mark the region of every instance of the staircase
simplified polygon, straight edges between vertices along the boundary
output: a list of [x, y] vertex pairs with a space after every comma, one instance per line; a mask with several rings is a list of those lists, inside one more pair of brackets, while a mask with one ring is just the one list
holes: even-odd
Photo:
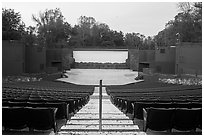
[[145, 133], [141, 131], [140, 130], [138, 126], [133, 124], [133, 121], [131, 120], [117, 108], [112, 104], [110, 100], [108, 95], [106, 93], [105, 87], [102, 88], [102, 97], [103, 95], [102, 102], [102, 130], [103, 131], [99, 132], [99, 87], [95, 87], [95, 89], [94, 93], [90, 98], [90, 100], [87, 105], [82, 108], [78, 113], [74, 115], [68, 123], [62, 127], [60, 132], [57, 134], [68, 135], [139, 135], [145, 135]]

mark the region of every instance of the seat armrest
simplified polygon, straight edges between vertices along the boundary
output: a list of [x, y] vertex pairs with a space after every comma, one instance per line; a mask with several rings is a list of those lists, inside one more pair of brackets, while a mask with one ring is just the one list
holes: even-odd
[[54, 124], [53, 122], [54, 125], [53, 126], [55, 134], [57, 131], [58, 133], [57, 128], [56, 115], [56, 113], [58, 108], [53, 108], [53, 120]]
[[69, 103], [66, 103], [66, 120], [69, 120]]
[[146, 133], [147, 128], [147, 124], [146, 126], [147, 122], [147, 111], [144, 107], [143, 109], [143, 132], [144, 130]]

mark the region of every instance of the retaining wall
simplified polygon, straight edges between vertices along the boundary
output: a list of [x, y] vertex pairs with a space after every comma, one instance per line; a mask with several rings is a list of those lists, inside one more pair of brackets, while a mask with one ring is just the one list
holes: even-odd
[[25, 69], [25, 49], [24, 45], [20, 42], [19, 41], [15, 41], [3, 40], [2, 43], [2, 75], [19, 75], [23, 73]]
[[177, 74], [187, 74], [202, 75], [202, 43], [190, 43], [186, 42], [184, 43], [180, 43], [176, 48], [176, 64], [175, 69]]
[[127, 67], [126, 63], [101, 63], [87, 62], [89, 63], [85, 62], [75, 62], [75, 64], [74, 68], [87, 69], [128, 69], [128, 65]]

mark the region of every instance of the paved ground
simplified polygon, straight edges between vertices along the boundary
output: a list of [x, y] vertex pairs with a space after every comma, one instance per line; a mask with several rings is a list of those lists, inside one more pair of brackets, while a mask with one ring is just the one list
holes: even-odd
[[99, 132], [99, 97], [98, 99], [99, 93], [99, 89], [100, 88], [96, 87], [93, 95], [91, 96], [90, 100], [86, 106], [85, 106], [76, 114], [71, 119], [66, 125], [62, 127], [60, 132], [58, 133], [61, 135], [139, 135], [145, 135], [145, 133], [140, 131], [138, 126], [133, 124], [133, 121], [131, 120], [110, 102], [109, 96], [106, 93], [105, 88], [103, 88], [103, 92], [102, 109], [102, 132]]
[[128, 69], [72, 69], [69, 71], [67, 71], [67, 74], [68, 78], [61, 78], [57, 80], [61, 81], [68, 82], [81, 85], [99, 85], [99, 81], [102, 80], [103, 80], [103, 85], [122, 85], [137, 82], [135, 79], [137, 77], [138, 73], [137, 71], [132, 71]]

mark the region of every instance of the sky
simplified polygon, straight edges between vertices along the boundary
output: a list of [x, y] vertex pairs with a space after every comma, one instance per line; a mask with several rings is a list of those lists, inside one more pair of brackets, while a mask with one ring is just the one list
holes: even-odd
[[28, 26], [35, 26], [36, 24], [32, 19], [32, 15], [39, 16], [39, 11], [43, 12], [47, 9], [51, 9], [60, 8], [62, 13], [65, 18], [65, 20], [73, 26], [78, 23], [76, 22], [80, 16], [95, 17], [96, 21], [102, 23], [106, 23], [112, 30], [121, 31], [124, 33], [131, 33], [133, 32], [142, 34], [146, 36], [153, 36], [158, 34], [158, 32], [164, 29], [167, 22], [173, 19], [178, 14], [177, 2], [104, 2], [99, 2], [2, 2], [2, 8], [12, 9], [16, 12], [20, 12], [23, 22]]

